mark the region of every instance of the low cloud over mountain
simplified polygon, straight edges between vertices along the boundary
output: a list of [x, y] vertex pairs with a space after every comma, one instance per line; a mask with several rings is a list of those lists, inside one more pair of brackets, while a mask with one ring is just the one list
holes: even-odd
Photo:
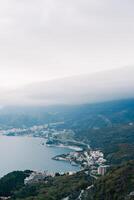
[[7, 90], [1, 89], [0, 102], [1, 105], [42, 105], [65, 104], [77, 104], [90, 103], [111, 100], [125, 98], [129, 98], [134, 97], [134, 67], [125, 67], [119, 69], [108, 71], [100, 72], [88, 75], [75, 76], [73, 77], [42, 82], [34, 83], [18, 89], [16, 90]]

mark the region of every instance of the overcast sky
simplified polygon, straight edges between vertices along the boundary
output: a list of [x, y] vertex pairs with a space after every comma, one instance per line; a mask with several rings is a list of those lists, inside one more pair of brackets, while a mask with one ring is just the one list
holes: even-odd
[[12, 88], [18, 87], [24, 84], [39, 81], [80, 74], [84, 74], [107, 69], [116, 68], [123, 66], [133, 66], [134, 62], [134, 0], [5, 0], [0, 2], [0, 86], [4, 86]]

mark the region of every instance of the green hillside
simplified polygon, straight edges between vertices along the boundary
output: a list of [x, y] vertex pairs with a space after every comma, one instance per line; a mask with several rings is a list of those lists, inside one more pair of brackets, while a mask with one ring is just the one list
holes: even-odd
[[122, 166], [114, 168], [108, 173], [104, 176], [97, 180], [95, 184], [93, 189], [89, 191], [85, 198], [89, 200], [131, 200], [129, 199], [133, 200], [134, 198], [134, 161], [130, 161]]
[[24, 127], [22, 126], [30, 127], [30, 126], [43, 124], [45, 123], [58, 122], [64, 121], [64, 125], [61, 126], [64, 128], [71, 128], [76, 130], [87, 129], [100, 128], [107, 127], [111, 127], [115, 125], [124, 124], [129, 123], [134, 121], [134, 99], [129, 99], [127, 100], [123, 100], [113, 101], [101, 103], [92, 104], [78, 105], [68, 105], [41, 107], [6, 107], [0, 110], [0, 126], [3, 127]]
[[[72, 175], [68, 175], [68, 174], [60, 176], [58, 175], [53, 178], [52, 177], [48, 177], [44, 182], [37, 184], [24, 185], [24, 180], [25, 172], [13, 172], [5, 176], [1, 179], [0, 180], [0, 186], [1, 196], [8, 196], [10, 195], [12, 200], [22, 200], [59, 200], [63, 198], [68, 196], [72, 200], [76, 198], [80, 193], [82, 189], [86, 189], [88, 186], [92, 184], [92, 178], [83, 171], [82, 171]], [[3, 188], [5, 188], [6, 189], [4, 191]], [[20, 178], [20, 174], [22, 175]], [[7, 187], [8, 190], [6, 190]]]
[[134, 125], [124, 124], [126, 125], [123, 124], [113, 127], [103, 128], [96, 130], [91, 129], [85, 130], [78, 130], [76, 134], [76, 138], [79, 140], [82, 140], [90, 144], [92, 148], [97, 148], [102, 149], [102, 150], [105, 154], [106, 159], [107, 159], [110, 164], [120, 164], [123, 162], [130, 161], [128, 160], [134, 159]]
[[[35, 184], [25, 185], [21, 182], [24, 180], [24, 177], [20, 177], [20, 173], [24, 176], [24, 172], [13, 172], [6, 176], [0, 179], [0, 191], [3, 187], [1, 183], [5, 182], [7, 185], [7, 176], [9, 181], [10, 190], [8, 190], [7, 196], [11, 194], [11, 200], [61, 200], [68, 197], [68, 200], [80, 200], [78, 199], [85, 200], [134, 200], [134, 161], [129, 161], [123, 165], [116, 167], [112, 167], [107, 174], [101, 177], [96, 180], [90, 177], [90, 175], [86, 173], [86, 171], [79, 172], [73, 175], [66, 175], [51, 177], [47, 179], [47, 182]], [[91, 184], [94, 186], [90, 188]]]

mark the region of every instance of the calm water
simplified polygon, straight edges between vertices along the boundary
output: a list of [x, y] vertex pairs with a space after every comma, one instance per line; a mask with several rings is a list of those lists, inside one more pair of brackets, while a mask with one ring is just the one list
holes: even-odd
[[17, 170], [23, 170], [28, 169], [40, 171], [48, 170], [52, 172], [61, 171], [74, 171], [78, 170], [78, 167], [72, 166], [68, 163], [63, 161], [55, 161], [51, 159], [53, 157], [60, 154], [69, 152], [72, 151], [66, 148], [47, 147], [41, 143], [46, 141], [40, 138], [24, 137], [16, 137], [0, 136], [0, 177], [12, 171]]

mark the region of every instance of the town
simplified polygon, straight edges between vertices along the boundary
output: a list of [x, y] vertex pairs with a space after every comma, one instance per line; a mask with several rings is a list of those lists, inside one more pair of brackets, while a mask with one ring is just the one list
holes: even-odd
[[[108, 165], [106, 165], [106, 160], [104, 156], [103, 152], [98, 149], [96, 150], [92, 150], [89, 145], [81, 141], [81, 142], [74, 140], [73, 135], [74, 137], [74, 133], [72, 130], [68, 129], [58, 129], [57, 126], [62, 124], [65, 122], [56, 122], [58, 123], [53, 123], [36, 126], [34, 126], [26, 128], [15, 128], [0, 130], [0, 134], [2, 135], [11, 136], [22, 136], [35, 137], [39, 137], [45, 139], [44, 141], [43, 139], [42, 145], [53, 146], [70, 148], [72, 150], [71, 152], [67, 154], [57, 155], [51, 159], [53, 159], [59, 161], [70, 162], [71, 165], [78, 166], [80, 167], [80, 171], [81, 170], [89, 169], [91, 175], [95, 177], [98, 175], [104, 175], [107, 171]], [[40, 172], [33, 172], [30, 177], [28, 177], [25, 181], [25, 183], [35, 182], [37, 181], [44, 180], [44, 178], [51, 176], [51, 177], [55, 176], [54, 173], [46, 172], [46, 171], [42, 173]], [[76, 172], [67, 172], [71, 174]]]
[[36, 137], [47, 138], [47, 139], [51, 137], [58, 137], [64, 139], [72, 139], [74, 132], [72, 130], [68, 129], [59, 129], [58, 126], [63, 124], [65, 122], [55, 122], [57, 123], [52, 123], [40, 125], [35, 125], [31, 127], [17, 128], [13, 127], [9, 128], [10, 127], [3, 128], [5, 129], [0, 128], [0, 135], [15, 136], [29, 136]]
[[106, 160], [105, 158], [104, 160], [104, 154], [99, 150], [95, 150], [87, 149], [87, 150], [71, 152], [67, 154], [64, 154], [56, 156], [52, 159], [60, 161], [66, 161], [71, 163], [69, 164], [75, 165], [79, 165], [83, 171], [83, 169], [86, 169], [90, 170], [90, 173], [94, 175], [104, 175], [106, 173], [107, 169], [110, 166], [106, 165], [105, 166]]

